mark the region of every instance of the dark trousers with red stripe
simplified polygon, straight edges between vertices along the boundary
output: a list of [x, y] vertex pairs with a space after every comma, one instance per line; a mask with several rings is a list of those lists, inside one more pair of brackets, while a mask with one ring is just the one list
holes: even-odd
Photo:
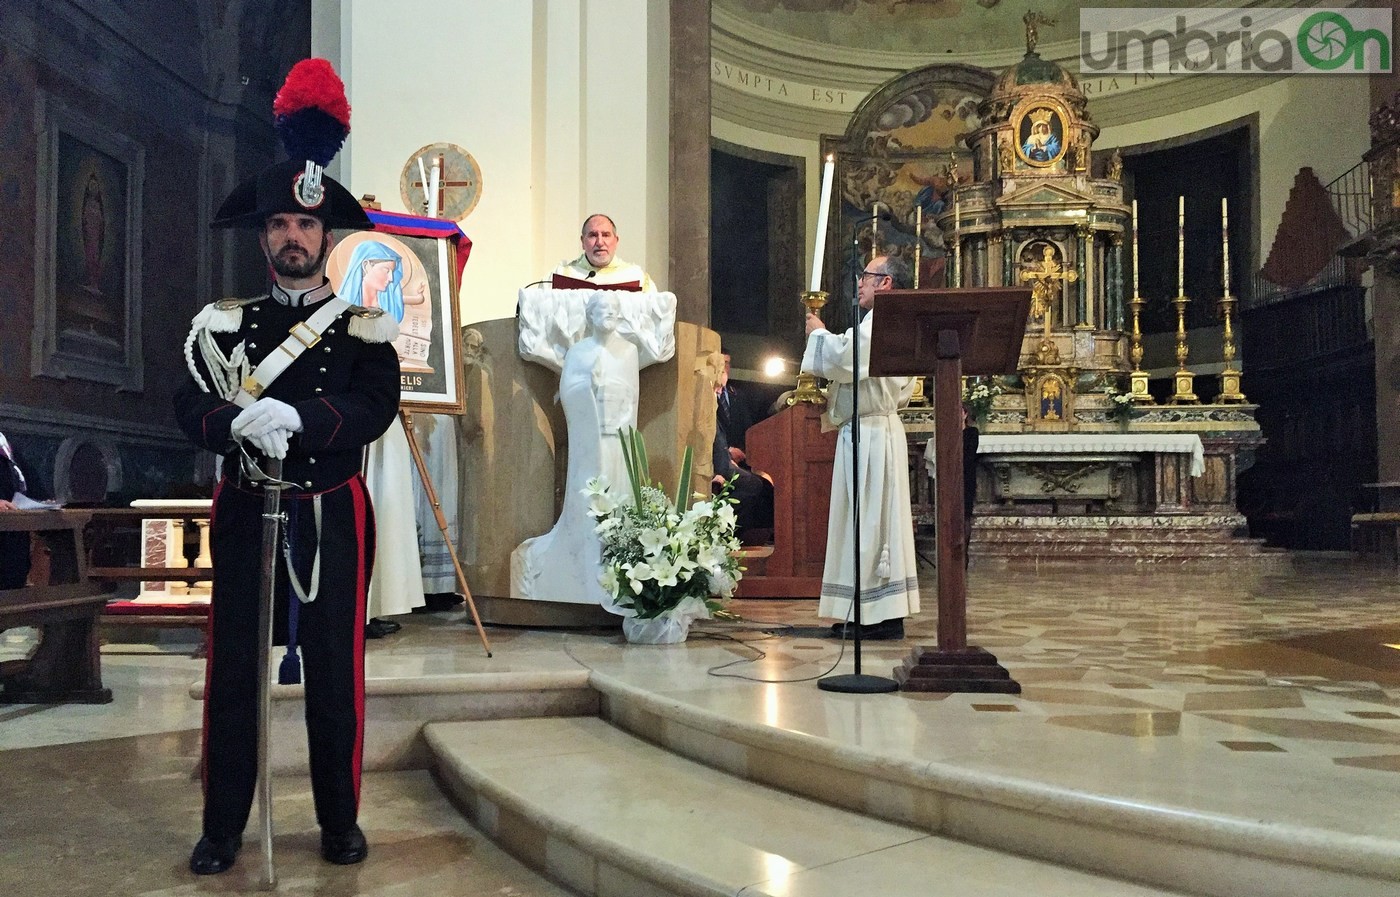
[[[313, 602], [298, 607], [297, 640], [302, 658], [311, 778], [318, 825], [336, 834], [348, 830], [357, 819], [363, 734], [365, 601], [375, 542], [373, 512], [361, 477], [357, 477], [321, 495], [322, 510], [319, 540], [321, 557], [319, 590]], [[263, 498], [261, 490], [237, 488], [225, 481], [216, 492], [211, 522], [211, 548], [215, 573], [209, 630], [203, 755], [204, 789], [203, 834], [221, 839], [241, 835], [248, 820], [256, 786], [258, 677], [269, 673], [258, 668], [258, 617]], [[317, 539], [312, 497], [287, 491], [282, 499], [299, 578], [308, 587]], [[287, 628], [288, 585], [280, 548], [273, 623], [276, 642], [284, 645]]]

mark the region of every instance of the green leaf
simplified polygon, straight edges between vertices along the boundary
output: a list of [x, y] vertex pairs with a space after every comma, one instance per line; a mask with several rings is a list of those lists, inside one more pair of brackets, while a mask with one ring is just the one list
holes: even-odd
[[637, 461], [640, 479], [644, 485], [652, 485], [647, 455], [643, 436], [639, 431], [633, 430], [635, 442]]
[[692, 474], [693, 458], [692, 446], [687, 445], [684, 452], [680, 474], [677, 485], [674, 505], [677, 513], [684, 513], [688, 506], [689, 485]]
[[622, 441], [623, 457], [634, 499], [634, 506], [640, 509], [642, 505], [641, 485], [633, 442], [634, 438], [640, 435], [629, 427], [618, 432], [619, 439]]

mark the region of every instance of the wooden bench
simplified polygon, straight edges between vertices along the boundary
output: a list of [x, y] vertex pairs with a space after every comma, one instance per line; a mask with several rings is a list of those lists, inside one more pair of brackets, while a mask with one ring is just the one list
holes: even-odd
[[88, 581], [83, 533], [91, 512], [64, 510], [0, 512], [0, 531], [35, 533], [48, 547], [48, 574], [33, 577], [44, 581], [16, 589], [0, 590], [0, 630], [15, 627], [36, 627], [40, 633], [40, 642], [28, 658], [0, 663], [0, 703], [110, 703], [113, 693], [102, 685], [97, 620], [108, 598]]
[[[183, 584], [190, 586], [214, 578], [213, 568], [200, 566], [193, 558], [196, 531], [209, 521], [210, 501], [136, 501], [131, 508], [100, 508], [92, 510], [92, 521], [88, 527], [88, 545], [92, 551], [87, 575], [107, 586], [109, 593], [123, 584], [141, 583], [141, 595], [135, 600], [111, 600], [104, 611], [104, 623], [116, 626], [203, 627], [210, 611], [207, 600], [181, 601], [183, 593], [170, 593], [164, 584]], [[155, 519], [176, 520], [174, 554], [167, 554], [169, 547], [163, 541], [151, 547], [144, 544], [143, 523]], [[153, 565], [173, 561], [190, 565]], [[199, 545], [200, 554], [207, 550], [207, 542]], [[136, 543], [136, 550], [130, 550], [132, 542]]]
[[[136, 501], [131, 508], [95, 508], [87, 531], [92, 560], [87, 575], [107, 587], [109, 594], [121, 585], [136, 582], [145, 590], [149, 584], [174, 584], [178, 582], [190, 586], [215, 578], [213, 568], [194, 565], [200, 562], [193, 559], [196, 529], [209, 519], [210, 501]], [[203, 633], [209, 623], [209, 602], [205, 600], [181, 600], [181, 595], [142, 592], [136, 599], [111, 599], [102, 610], [103, 627], [195, 628]], [[143, 523], [152, 519], [167, 519], [178, 522], [175, 546], [189, 567], [155, 567], [143, 538]], [[204, 656], [204, 642], [195, 651], [195, 656]], [[207, 549], [207, 542], [199, 545], [200, 553]], [[137, 544], [133, 557], [130, 543]], [[164, 551], [157, 551], [158, 556], [165, 558]]]
[[1351, 539], [1353, 551], [1363, 558], [1374, 558], [1396, 565], [1400, 565], [1400, 512], [1390, 511], [1355, 513], [1351, 519]]

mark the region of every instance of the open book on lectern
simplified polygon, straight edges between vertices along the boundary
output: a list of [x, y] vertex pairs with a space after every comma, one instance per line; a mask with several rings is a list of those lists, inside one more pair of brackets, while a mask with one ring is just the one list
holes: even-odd
[[602, 284], [592, 280], [575, 278], [556, 273], [552, 275], [551, 284], [552, 288], [569, 290], [576, 289], [626, 291], [641, 292], [641, 281], [630, 281], [619, 283]]

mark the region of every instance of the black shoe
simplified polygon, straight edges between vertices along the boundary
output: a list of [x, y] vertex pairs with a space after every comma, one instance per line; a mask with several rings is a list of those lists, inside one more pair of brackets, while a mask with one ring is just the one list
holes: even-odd
[[464, 602], [463, 596], [450, 592], [428, 593], [424, 596], [425, 602], [424, 606], [412, 608], [413, 613], [426, 613], [450, 611]]
[[380, 639], [400, 631], [402, 627], [400, 623], [380, 618], [373, 618], [365, 625], [365, 638]]
[[323, 830], [321, 836], [321, 854], [326, 861], [338, 865], [350, 865], [359, 863], [367, 857], [368, 849], [366, 838], [358, 825], [353, 825], [347, 832], [336, 834]]
[[[903, 618], [896, 618], [860, 627], [860, 639], [865, 640], [902, 640], [904, 636]], [[832, 637], [854, 639], [857, 628], [854, 623], [837, 623], [832, 626]]]
[[233, 866], [242, 843], [240, 837], [218, 838], [203, 835], [193, 850], [189, 862], [189, 868], [195, 875], [212, 875], [224, 872]]

